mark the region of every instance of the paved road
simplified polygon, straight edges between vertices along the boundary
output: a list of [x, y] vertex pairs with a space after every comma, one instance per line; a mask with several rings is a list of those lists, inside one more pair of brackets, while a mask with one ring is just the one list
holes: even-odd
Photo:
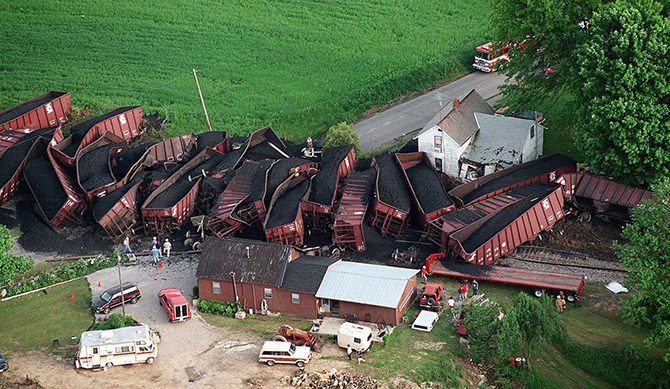
[[468, 75], [456, 80], [437, 89], [377, 114], [356, 124], [353, 130], [360, 135], [360, 144], [363, 151], [368, 151], [391, 146], [396, 140], [404, 135], [422, 128], [433, 117], [437, 114], [439, 109], [438, 95], [444, 104], [467, 93], [473, 88], [481, 95], [491, 103], [497, 102], [498, 94], [497, 86], [503, 84], [505, 77], [499, 73], [488, 74], [481, 72], [474, 72]]

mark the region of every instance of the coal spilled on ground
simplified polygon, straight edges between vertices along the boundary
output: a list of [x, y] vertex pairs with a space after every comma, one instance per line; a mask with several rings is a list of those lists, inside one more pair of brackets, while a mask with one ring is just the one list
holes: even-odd
[[272, 167], [269, 173], [265, 199], [266, 206], [269, 206], [271, 199], [279, 185], [287, 179], [291, 169], [302, 165], [311, 163], [311, 161], [300, 158], [291, 158], [285, 159], [285, 158], [277, 161]]
[[49, 97], [45, 97], [47, 98], [37, 99], [33, 101], [27, 102], [7, 111], [7, 112], [0, 114], [0, 124], [10, 121], [19, 117], [49, 102], [53, 98]]
[[141, 180], [137, 178], [122, 187], [113, 191], [105, 196], [98, 199], [95, 204], [93, 210], [93, 217], [98, 223], [112, 207], [121, 200], [122, 197], [135, 185]]
[[193, 153], [195, 155], [202, 151], [208, 147], [213, 148], [221, 143], [226, 139], [227, 135], [227, 131], [209, 131], [197, 135], [197, 139], [196, 146]]
[[152, 146], [156, 144], [156, 142], [152, 142], [141, 146], [126, 149], [111, 156], [112, 173], [117, 180], [123, 179], [135, 163], [137, 163], [147, 150]]
[[435, 170], [422, 162], [406, 170], [406, 172], [418, 201], [425, 213], [428, 214], [453, 205], [454, 203], [447, 194]]
[[[259, 161], [265, 159], [276, 159], [285, 158], [285, 156], [272, 147], [268, 141], [264, 141], [248, 149], [246, 153], [244, 154], [244, 158], [256, 161]], [[278, 145], [272, 144], [287, 154], [287, 150], [280, 145]]]
[[48, 220], [52, 220], [57, 214], [68, 199], [68, 197], [50, 161], [41, 157], [29, 159], [26, 163], [23, 170], [24, 176], [33, 192], [36, 199]]
[[277, 199], [273, 205], [265, 228], [266, 230], [291, 223], [295, 221], [297, 216], [301, 200], [310, 186], [310, 180], [306, 179], [304, 181], [289, 190]]
[[466, 195], [463, 196], [462, 201], [466, 204], [478, 198], [487, 194], [545, 173], [548, 173], [562, 167], [575, 164], [574, 160], [566, 156], [558, 154], [546, 158], [540, 161], [533, 161], [511, 173], [492, 180], [483, 184]]
[[309, 197], [309, 201], [328, 206], [332, 206], [335, 196], [335, 192], [337, 188], [338, 178], [338, 173], [340, 165], [354, 146], [341, 146], [325, 151], [322, 156], [322, 161], [321, 170], [317, 173], [312, 182], [312, 189]]
[[384, 203], [401, 211], [409, 212], [411, 207], [411, 202], [410, 197], [405, 179], [401, 170], [397, 163], [393, 154], [386, 153], [377, 156], [376, 159], [379, 170], [379, 176], [377, 192], [379, 199]]
[[29, 253], [55, 253], [60, 255], [69, 256], [92, 254], [98, 254], [102, 252], [110, 252], [113, 247], [109, 241], [102, 238], [105, 234], [101, 227], [96, 224], [91, 220], [86, 227], [79, 227], [55, 230], [45, 223], [37, 214], [30, 199], [24, 196], [11, 202], [1, 209], [3, 211], [8, 208], [15, 208], [15, 212], [8, 212], [3, 216], [4, 212], [0, 212], [0, 223], [9, 226], [19, 226], [21, 233], [17, 241], [19, 247]]
[[114, 183], [116, 181], [110, 169], [110, 149], [124, 146], [126, 142], [117, 144], [110, 144], [99, 147], [81, 156], [77, 163], [77, 167], [79, 174], [79, 180], [83, 189], [88, 192], [106, 185]]
[[461, 242], [463, 247], [466, 252], [471, 253], [506, 227], [512, 222], [533, 206], [539, 202], [553, 191], [556, 188], [540, 184], [529, 185], [513, 189], [514, 194], [525, 196], [524, 198], [506, 207], [494, 215], [471, 234], [465, 241]]

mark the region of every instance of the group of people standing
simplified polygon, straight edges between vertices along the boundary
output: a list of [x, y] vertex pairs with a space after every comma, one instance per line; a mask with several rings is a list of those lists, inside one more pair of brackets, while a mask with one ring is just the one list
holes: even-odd
[[[466, 280], [458, 290], [458, 301], [464, 301], [467, 297], [468, 292], [469, 290], [469, 286]], [[473, 296], [478, 294], [478, 284], [477, 280], [472, 279], [472, 286]]]
[[[163, 244], [160, 243], [157, 237], [154, 236], [152, 240], [151, 251], [152, 256], [154, 264], [158, 264], [159, 260], [163, 256], [163, 252], [169, 259], [172, 245], [168, 238], [166, 238]], [[133, 252], [130, 246], [130, 236], [125, 236], [123, 243], [124, 247], [123, 249], [123, 253], [131, 253]]]

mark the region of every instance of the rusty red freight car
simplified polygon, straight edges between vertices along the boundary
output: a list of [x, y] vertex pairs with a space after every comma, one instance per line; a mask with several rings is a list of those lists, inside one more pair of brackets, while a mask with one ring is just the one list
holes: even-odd
[[411, 201], [408, 188], [402, 171], [397, 160], [393, 154], [386, 153], [374, 157], [373, 161], [377, 170], [377, 176], [375, 186], [375, 193], [373, 205], [374, 212], [372, 224], [380, 229], [382, 237], [388, 234], [398, 238], [404, 226], [410, 211], [411, 205]]
[[109, 191], [113, 191], [114, 186], [117, 182], [112, 172], [110, 161], [110, 156], [127, 148], [127, 142], [112, 132], [106, 132], [104, 135], [78, 152], [75, 165], [77, 183], [82, 190], [89, 204], [93, 204], [95, 198], [105, 196]]
[[16, 137], [9, 135], [9, 131], [3, 137], [3, 133], [7, 130], [13, 130], [17, 136], [20, 133], [26, 134], [38, 129], [46, 128], [60, 125], [67, 122], [67, 116], [71, 102], [71, 95], [67, 92], [51, 91], [26, 101], [10, 108], [0, 111], [0, 153], [16, 141]]
[[501, 170], [461, 185], [453, 189], [449, 193], [454, 200], [462, 206], [481, 201], [507, 191], [513, 188], [537, 182], [544, 184], [555, 183], [564, 173], [576, 172], [576, 162], [569, 157], [559, 154], [554, 154]]
[[235, 168], [238, 168], [241, 163], [246, 159], [250, 159], [255, 161], [259, 161], [263, 159], [274, 159], [289, 158], [286, 146], [282, 140], [277, 135], [272, 128], [268, 126], [255, 131], [250, 135], [245, 143], [240, 149], [242, 149], [242, 156]]
[[59, 134], [62, 140], [62, 134], [61, 127], [59, 126], [34, 131], [24, 137], [8, 148], [2, 153], [0, 153], [0, 205], [4, 204], [12, 198], [19, 190], [22, 177], [22, 170], [31, 149], [36, 140], [41, 137], [53, 143]]
[[478, 203], [474, 203], [464, 208], [454, 210], [431, 222], [428, 229], [428, 239], [437, 246], [444, 252], [447, 249], [449, 236], [454, 232], [463, 228], [481, 219], [498, 211], [503, 208], [519, 200], [524, 197], [516, 193], [514, 189], [510, 191], [488, 199]]
[[93, 216], [96, 221], [107, 233], [115, 242], [119, 242], [126, 236], [134, 234], [139, 220], [139, 213], [137, 201], [137, 196], [139, 188], [142, 183], [141, 179], [137, 179], [132, 182], [99, 199], [96, 202], [93, 209]]
[[342, 247], [346, 247], [358, 252], [365, 251], [366, 247], [363, 226], [364, 220], [376, 180], [376, 169], [372, 168], [362, 172], [354, 172], [349, 175], [340, 200], [333, 227], [334, 235], [334, 242]]
[[256, 166], [250, 174], [254, 183], [251, 189], [250, 194], [240, 205], [238, 212], [239, 217], [248, 225], [264, 222], [267, 211], [264, 201], [264, 196], [268, 182], [268, 176], [270, 169], [277, 161], [265, 159], [258, 162], [249, 160], [245, 162], [240, 170], [247, 164], [252, 163]]
[[631, 211], [644, 200], [656, 200], [651, 191], [619, 183], [607, 178], [587, 173], [569, 173], [563, 175], [557, 182], [561, 184], [566, 201], [576, 208], [588, 211], [597, 215], [624, 221], [630, 221]]
[[69, 166], [73, 166], [79, 152], [108, 132], [112, 133], [123, 140], [129, 141], [141, 135], [142, 134], [141, 123], [143, 115], [142, 106], [131, 106], [118, 108], [105, 114], [85, 121], [74, 126], [70, 130], [70, 136], [56, 146], [54, 156], [63, 164]]
[[460, 258], [470, 263], [480, 265], [492, 265], [499, 258], [507, 254], [523, 243], [534, 240], [540, 232], [551, 228], [564, 215], [563, 210], [564, 200], [560, 186], [549, 186], [535, 183], [517, 189], [517, 193], [523, 195], [524, 198], [452, 234], [449, 238], [449, 257], [454, 258]]
[[302, 245], [304, 237], [304, 227], [301, 209], [303, 199], [309, 196], [310, 186], [311, 179], [296, 174], [288, 179], [280, 185], [273, 196], [264, 225], [265, 234], [268, 242], [278, 242], [287, 245], [294, 245], [298, 246]]
[[440, 179], [426, 154], [422, 152], [416, 152], [412, 153], [397, 153], [396, 157], [402, 169], [409, 191], [410, 196], [415, 207], [420, 224], [425, 227], [432, 221], [449, 212], [455, 209], [455, 204], [451, 199], [444, 188]]
[[39, 212], [46, 222], [56, 227], [79, 224], [87, 205], [85, 199], [78, 193], [76, 185], [61, 165], [51, 156], [51, 148], [47, 139], [41, 138], [36, 141], [28, 156], [23, 172], [27, 184], [37, 203]]
[[309, 177], [315, 174], [318, 170], [315, 162], [305, 159], [292, 157], [277, 160], [275, 164], [270, 169], [267, 177], [266, 190], [264, 196], [265, 205], [267, 209], [273, 196], [279, 185], [291, 176], [297, 173], [302, 176]]
[[179, 229], [188, 219], [194, 211], [195, 201], [203, 175], [199, 166], [214, 157], [221, 154], [212, 149], [208, 148], [192, 158], [157, 188], [145, 201], [141, 208], [141, 212], [144, 224], [145, 234], [150, 235], [161, 235], [165, 232]]
[[230, 142], [227, 131], [209, 131], [197, 135], [196, 145], [195, 152], [196, 154], [208, 147], [225, 154], [231, 151], [230, 146]]
[[226, 236], [235, 234], [243, 227], [244, 223], [235, 213], [240, 205], [250, 194], [253, 183], [250, 176], [242, 174], [235, 174], [235, 176], [224, 190], [213, 207], [210, 213], [207, 228], [214, 233], [217, 237], [222, 238]]
[[332, 221], [333, 208], [337, 195], [340, 180], [355, 169], [355, 152], [353, 146], [341, 146], [325, 151], [322, 155], [321, 170], [316, 174], [312, 180], [311, 189], [309, 197], [303, 201], [301, 207], [305, 223], [310, 227], [314, 227], [321, 228], [330, 225]]

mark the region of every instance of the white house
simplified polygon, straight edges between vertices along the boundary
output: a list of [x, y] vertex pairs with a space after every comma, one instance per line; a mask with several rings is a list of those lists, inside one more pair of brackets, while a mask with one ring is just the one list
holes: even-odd
[[456, 99], [442, 109], [422, 130], [416, 137], [418, 141], [418, 150], [427, 153], [437, 170], [462, 180], [469, 180], [509, 166], [535, 159], [542, 155], [543, 141], [543, 127], [533, 120], [495, 115], [492, 107], [473, 89], [461, 99]]

